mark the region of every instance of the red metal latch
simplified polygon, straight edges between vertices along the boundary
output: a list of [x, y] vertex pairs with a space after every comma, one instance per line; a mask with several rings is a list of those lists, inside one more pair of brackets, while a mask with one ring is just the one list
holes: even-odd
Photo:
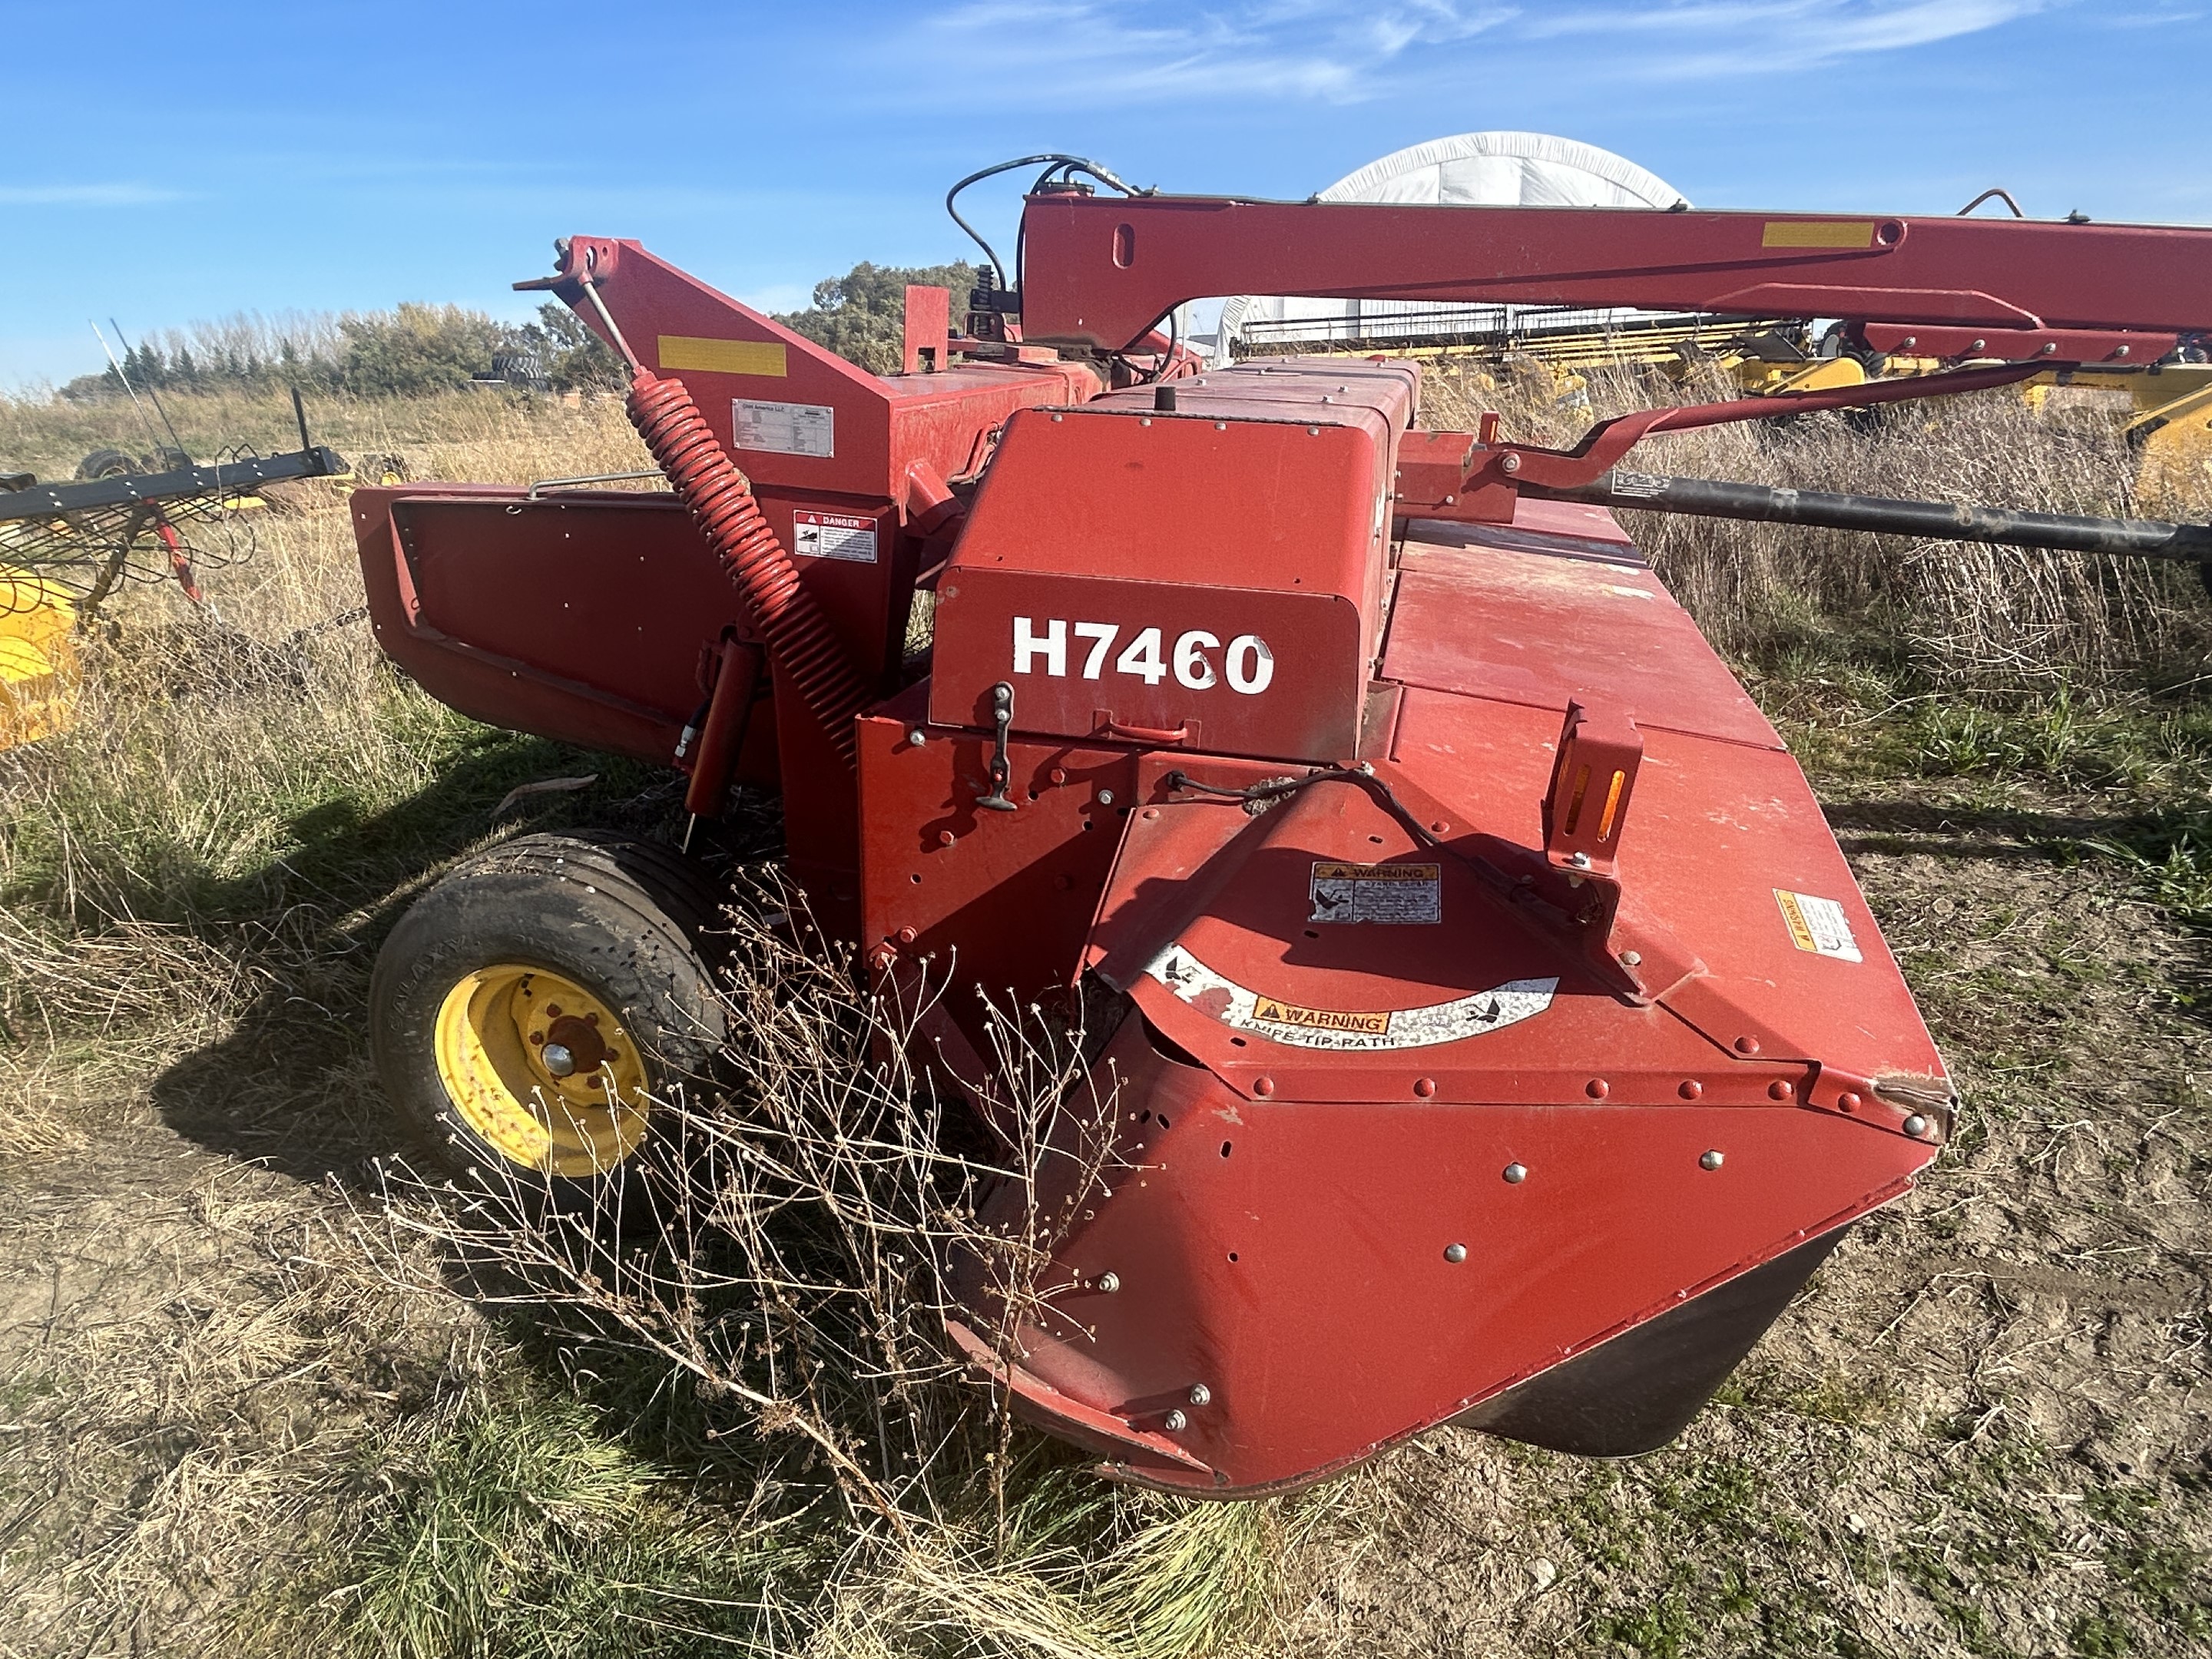
[[1559, 740], [1549, 787], [1541, 809], [1547, 859], [1554, 867], [1572, 875], [1587, 873], [1613, 878], [1615, 860], [1644, 750], [1641, 737], [1626, 712], [1594, 711], [1578, 701], [1570, 701]]

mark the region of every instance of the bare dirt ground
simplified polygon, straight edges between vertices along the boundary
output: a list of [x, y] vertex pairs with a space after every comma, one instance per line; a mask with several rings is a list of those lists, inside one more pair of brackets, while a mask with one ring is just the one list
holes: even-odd
[[[2043, 842], [2094, 834], [2095, 803], [1978, 798], [1951, 787], [1832, 795], [1831, 816], [1966, 1087], [1961, 1133], [1918, 1191], [1857, 1231], [1679, 1445], [1646, 1460], [1591, 1465], [1448, 1431], [1385, 1460], [1333, 1493], [1323, 1527], [1289, 1562], [1289, 1624], [1263, 1650], [1355, 1655], [1686, 1654], [2030, 1655], [2212, 1652], [2205, 1550], [2212, 1541], [2212, 1363], [2207, 1351], [2211, 1132], [2202, 1086], [2203, 951], [2112, 867], [2057, 862]], [[333, 1482], [374, 1479], [380, 1449], [427, 1406], [459, 1400], [505, 1359], [506, 1339], [462, 1302], [386, 1285], [363, 1248], [350, 1201], [389, 1143], [345, 1023], [307, 1012], [264, 1042], [173, 1055], [151, 1090], [77, 1103], [61, 1142], [0, 1167], [0, 1654], [161, 1653], [272, 1638], [285, 1583], [341, 1506]], [[266, 1563], [265, 1582], [237, 1583], [240, 1560]]]

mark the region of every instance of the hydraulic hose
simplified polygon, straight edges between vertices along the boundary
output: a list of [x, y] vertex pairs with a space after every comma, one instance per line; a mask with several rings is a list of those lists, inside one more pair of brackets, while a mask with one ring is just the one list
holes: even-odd
[[831, 629], [818, 604], [802, 582], [793, 559], [765, 520], [747, 482], [729, 459], [683, 383], [635, 368], [626, 403], [629, 416], [738, 590], [754, 629], [763, 637], [774, 665], [816, 717], [848, 766], [856, 765], [855, 717], [874, 699]]

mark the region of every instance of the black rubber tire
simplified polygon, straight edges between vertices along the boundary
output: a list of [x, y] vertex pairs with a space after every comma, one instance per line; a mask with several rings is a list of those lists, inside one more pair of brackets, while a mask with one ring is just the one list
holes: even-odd
[[140, 473], [146, 469], [137, 457], [112, 447], [102, 447], [88, 453], [76, 468], [76, 477], [79, 480], [93, 480]]
[[691, 1097], [714, 1086], [728, 1030], [711, 967], [719, 899], [713, 881], [687, 858], [660, 844], [591, 831], [523, 836], [468, 859], [418, 898], [392, 930], [377, 959], [370, 986], [370, 1047], [381, 1085], [421, 1148], [466, 1185], [526, 1192], [565, 1212], [592, 1212], [626, 1224], [649, 1224], [679, 1162], [665, 1112], [648, 1110], [644, 1143], [614, 1169], [586, 1178], [537, 1173], [509, 1161], [465, 1121], [442, 1082], [435, 1053], [436, 1021], [448, 992], [470, 974], [500, 963], [538, 967], [577, 981], [616, 1011], [637, 1046], [653, 1097]]
[[409, 471], [402, 458], [396, 453], [370, 453], [361, 457], [353, 463], [352, 470], [356, 482], [358, 485], [380, 486], [390, 483], [403, 483], [409, 481]]

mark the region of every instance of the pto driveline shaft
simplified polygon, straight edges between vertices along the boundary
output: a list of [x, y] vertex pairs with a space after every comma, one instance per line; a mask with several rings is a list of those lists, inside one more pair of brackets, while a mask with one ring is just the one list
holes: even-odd
[[1615, 507], [2062, 550], [2174, 559], [2197, 562], [2212, 562], [2212, 526], [2049, 514], [1778, 488], [1613, 470], [1588, 485], [1557, 489], [1522, 486], [1528, 495]]

